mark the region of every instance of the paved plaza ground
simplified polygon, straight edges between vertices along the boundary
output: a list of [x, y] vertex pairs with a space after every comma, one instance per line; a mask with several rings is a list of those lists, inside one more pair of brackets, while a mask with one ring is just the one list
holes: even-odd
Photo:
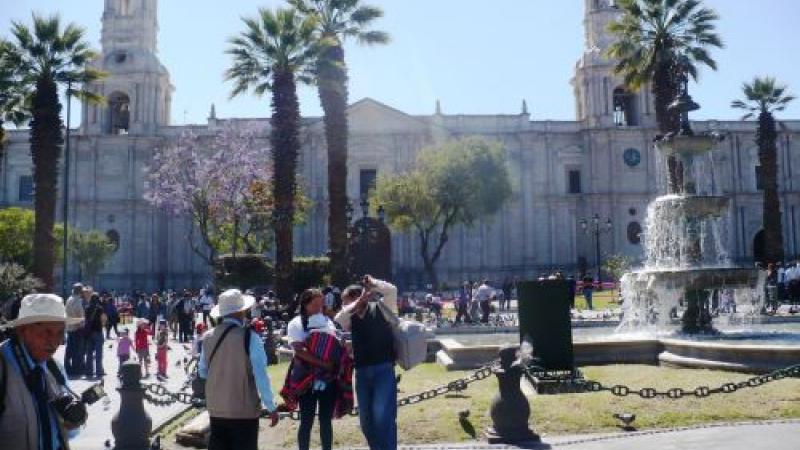
[[[113, 446], [113, 436], [111, 432], [111, 422], [114, 415], [119, 411], [120, 401], [120, 396], [117, 390], [118, 384], [117, 374], [119, 366], [116, 351], [115, 336], [112, 331], [112, 340], [106, 341], [103, 351], [103, 365], [107, 374], [104, 380], [104, 386], [108, 396], [88, 408], [89, 416], [87, 423], [76, 438], [70, 441], [71, 450], [98, 450], [105, 449], [104, 444], [109, 439]], [[182, 386], [186, 378], [184, 374], [182, 361], [187, 354], [187, 348], [175, 341], [171, 341], [168, 356], [168, 380], [163, 384], [172, 392], [177, 392]], [[186, 408], [186, 406], [179, 404], [163, 407], [158, 407], [145, 403], [145, 407], [152, 419], [154, 429]], [[70, 380], [69, 385], [75, 392], [80, 393], [96, 382], [92, 380]], [[155, 362], [154, 358], [155, 348], [151, 341], [151, 377], [143, 380], [144, 383], [154, 383], [158, 382], [154, 375], [155, 371]], [[56, 360], [63, 364], [64, 345], [55, 354]], [[124, 325], [130, 329], [133, 337], [133, 325]], [[175, 366], [178, 361], [182, 362], [180, 366]]]

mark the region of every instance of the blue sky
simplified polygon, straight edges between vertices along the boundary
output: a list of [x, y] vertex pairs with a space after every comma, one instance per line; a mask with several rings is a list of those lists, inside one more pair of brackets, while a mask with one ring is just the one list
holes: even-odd
[[[386, 47], [360, 47], [352, 43], [347, 46], [352, 102], [367, 96], [413, 114], [432, 114], [437, 99], [441, 100], [444, 113], [485, 114], [518, 113], [522, 99], [527, 99], [533, 119], [573, 120], [574, 103], [569, 80], [583, 45], [583, 0], [373, 0], [369, 3], [382, 7], [387, 15], [377, 25], [391, 34], [392, 42]], [[254, 14], [259, 6], [276, 7], [284, 2], [275, 0], [160, 0], [160, 58], [170, 71], [176, 88], [172, 114], [173, 123], [205, 123], [211, 103], [215, 103], [219, 117], [268, 117], [270, 99], [247, 96], [229, 100], [230, 85], [223, 82], [222, 74], [231, 60], [225, 55], [226, 39], [242, 30], [240, 16]], [[728, 108], [731, 100], [739, 96], [741, 83], [757, 74], [773, 74], [800, 94], [800, 36], [797, 29], [800, 7], [798, 0], [705, 0], [723, 16], [718, 26], [727, 48], [714, 52], [720, 71], [703, 70], [699, 86], [693, 86], [693, 97], [705, 107], [693, 117], [700, 118], [735, 119], [741, 114]], [[67, 20], [76, 22], [87, 28], [87, 38], [99, 48], [100, 22], [104, 1], [100, 0], [0, 0], [0, 35], [7, 36], [10, 20], [29, 21], [30, 12], [59, 13]], [[315, 89], [303, 88], [300, 93], [303, 115], [321, 115]], [[800, 119], [800, 100], [780, 117]]]

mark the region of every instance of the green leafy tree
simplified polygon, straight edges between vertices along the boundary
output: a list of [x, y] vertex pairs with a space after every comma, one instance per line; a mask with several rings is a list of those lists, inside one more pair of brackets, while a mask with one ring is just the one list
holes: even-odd
[[[696, 79], [699, 65], [705, 65], [716, 71], [717, 64], [708, 51], [713, 47], [722, 48], [724, 43], [716, 32], [717, 13], [711, 9], [703, 7], [701, 0], [619, 0], [616, 5], [623, 11], [620, 19], [609, 24], [609, 31], [617, 37], [608, 50], [608, 56], [618, 60], [614, 73], [623, 76], [628, 89], [639, 90], [649, 82], [655, 103], [656, 120], [661, 134], [679, 131], [681, 117], [675, 112], [669, 110], [669, 106], [677, 97], [680, 86], [676, 75], [682, 60], [691, 76]], [[670, 192], [677, 192], [680, 185], [681, 170], [676, 159], [669, 156], [668, 161]]]
[[783, 236], [778, 185], [777, 128], [777, 123], [773, 113], [784, 111], [787, 105], [796, 98], [788, 93], [788, 87], [778, 83], [774, 77], [755, 77], [752, 82], [743, 84], [744, 100], [736, 100], [732, 102], [732, 107], [746, 111], [743, 121], [757, 116], [758, 124], [756, 137], [763, 187], [763, 222], [765, 242], [765, 254], [766, 262], [782, 262], [784, 255]]
[[108, 263], [116, 251], [116, 246], [110, 241], [106, 235], [96, 230], [87, 231], [73, 230], [68, 233], [69, 245], [69, 253], [79, 268], [79, 279], [94, 280], [99, 273]]
[[37, 279], [27, 272], [23, 266], [15, 263], [0, 263], [0, 316], [8, 317], [7, 302], [17, 296], [23, 296], [42, 289], [43, 285], [41, 281]]
[[230, 40], [231, 48], [226, 52], [233, 57], [233, 65], [226, 73], [226, 79], [235, 82], [231, 97], [240, 95], [252, 89], [259, 97], [270, 90], [272, 94], [272, 108], [270, 141], [274, 175], [273, 189], [274, 209], [272, 217], [276, 242], [276, 293], [283, 302], [292, 299], [293, 220], [295, 216], [297, 185], [296, 179], [297, 161], [300, 145], [299, 133], [300, 115], [297, 87], [298, 82], [311, 83], [310, 66], [315, 59], [315, 47], [311, 44], [317, 26], [314, 16], [303, 16], [293, 9], [278, 9], [274, 12], [262, 7], [257, 17], [243, 19], [246, 30]]
[[469, 226], [479, 219], [491, 216], [498, 212], [512, 195], [510, 177], [504, 150], [501, 144], [487, 141], [479, 138], [466, 138], [421, 151], [414, 169], [404, 174], [379, 177], [371, 204], [384, 206], [390, 226], [399, 230], [414, 232], [420, 240], [420, 250], [426, 273], [431, 284], [437, 287], [438, 281], [435, 266], [449, 238], [449, 234], [453, 227], [461, 224]]
[[629, 272], [633, 264], [633, 259], [625, 255], [619, 254], [608, 256], [603, 265], [603, 270], [607, 273], [612, 275], [615, 280], [620, 280], [625, 273]]
[[347, 233], [348, 225], [346, 217], [347, 197], [348, 124], [347, 117], [348, 95], [348, 76], [343, 43], [349, 38], [368, 45], [388, 43], [388, 33], [371, 29], [373, 22], [384, 15], [380, 8], [364, 4], [359, 0], [289, 0], [290, 4], [307, 16], [314, 18], [317, 28], [318, 57], [315, 63], [315, 71], [318, 93], [323, 111], [328, 160], [328, 227], [333, 283], [341, 286], [349, 282], [347, 270]]
[[[0, 209], [0, 263], [13, 263], [21, 265], [26, 271], [30, 271], [33, 265], [33, 239], [35, 228], [35, 215], [32, 210], [21, 208], [13, 207]], [[63, 238], [63, 226], [57, 222], [54, 234], [59, 241]], [[56, 250], [56, 260], [61, 261], [61, 245]]]
[[60, 116], [62, 107], [58, 94], [59, 85], [74, 84], [71, 94], [87, 101], [101, 101], [100, 97], [79, 87], [102, 78], [104, 74], [88, 65], [97, 55], [84, 40], [84, 30], [73, 23], [63, 27], [59, 16], [44, 17], [33, 13], [31, 28], [19, 22], [12, 22], [11, 31], [14, 42], [5, 42], [3, 64], [12, 67], [12, 72], [22, 90], [30, 90], [30, 139], [33, 164], [35, 223], [33, 274], [43, 282], [46, 290], [53, 290], [53, 272], [56, 259], [54, 231], [59, 161], [63, 139], [63, 124]]

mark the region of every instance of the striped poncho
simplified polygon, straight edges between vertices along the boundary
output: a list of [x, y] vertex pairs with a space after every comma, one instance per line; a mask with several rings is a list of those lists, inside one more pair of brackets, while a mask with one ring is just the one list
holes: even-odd
[[289, 410], [296, 410], [301, 396], [313, 388], [315, 381], [321, 381], [325, 383], [334, 383], [336, 387], [337, 397], [334, 409], [334, 417], [339, 418], [349, 413], [352, 409], [354, 404], [352, 384], [353, 362], [344, 344], [332, 333], [312, 330], [305, 342], [306, 349], [312, 354], [324, 362], [333, 362], [335, 367], [334, 372], [327, 371], [319, 367], [313, 366], [295, 357], [290, 364], [283, 387], [280, 392]]

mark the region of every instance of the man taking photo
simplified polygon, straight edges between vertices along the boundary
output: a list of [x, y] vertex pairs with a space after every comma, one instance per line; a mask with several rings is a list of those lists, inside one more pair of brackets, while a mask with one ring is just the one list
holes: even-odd
[[351, 330], [356, 380], [356, 390], [361, 428], [371, 450], [395, 450], [397, 446], [397, 384], [394, 370], [395, 356], [393, 328], [397, 325], [397, 288], [389, 283], [366, 275], [362, 281], [363, 286], [354, 285], [347, 288], [342, 295], [344, 307], [334, 318], [346, 332]]

